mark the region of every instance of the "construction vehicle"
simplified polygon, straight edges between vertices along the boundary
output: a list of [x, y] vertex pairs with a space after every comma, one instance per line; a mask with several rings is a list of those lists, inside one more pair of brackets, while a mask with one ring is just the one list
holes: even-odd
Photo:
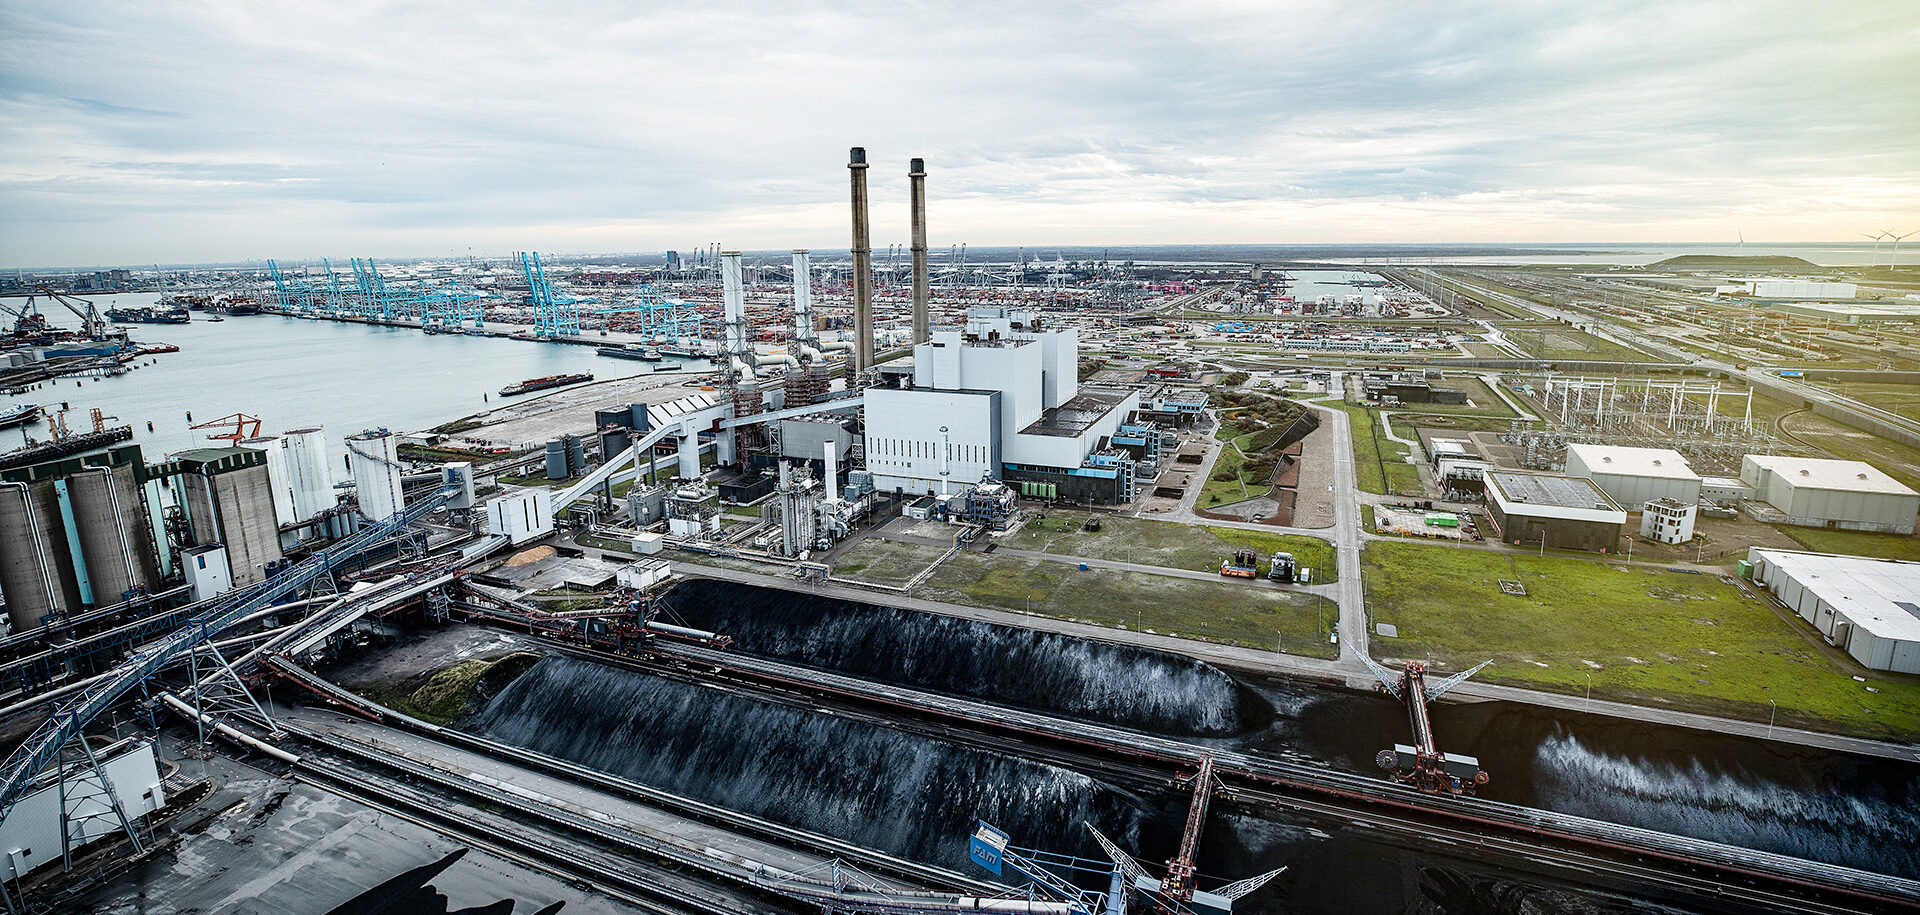
[[1258, 554], [1250, 550], [1237, 550], [1232, 557], [1223, 562], [1219, 572], [1223, 576], [1253, 579], [1258, 577]]

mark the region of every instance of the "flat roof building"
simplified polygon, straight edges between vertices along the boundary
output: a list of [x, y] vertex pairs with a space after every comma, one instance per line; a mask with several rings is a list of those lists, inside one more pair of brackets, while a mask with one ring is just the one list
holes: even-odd
[[1789, 524], [1867, 531], [1913, 534], [1917, 515], [1920, 511], [1920, 494], [1865, 462], [1748, 454], [1743, 460], [1740, 478], [1754, 489], [1752, 499], [1764, 503], [1779, 513], [1776, 519], [1763, 511], [1755, 512], [1761, 518]]
[[1584, 443], [1570, 443], [1567, 447], [1565, 475], [1590, 480], [1611, 498], [1623, 506], [1637, 507], [1656, 499], [1666, 499], [1686, 504], [1696, 503], [1700, 495], [1702, 478], [1691, 469], [1684, 455], [1670, 449], [1623, 447]]
[[1617, 547], [1627, 513], [1590, 480], [1576, 477], [1484, 470], [1489, 515], [1501, 540], [1517, 545], [1542, 543], [1547, 547], [1607, 552]]
[[1870, 669], [1920, 675], [1920, 562], [1915, 562], [1793, 551], [1753, 548], [1749, 552], [1753, 580], [1819, 630], [1829, 643], [1843, 650]]

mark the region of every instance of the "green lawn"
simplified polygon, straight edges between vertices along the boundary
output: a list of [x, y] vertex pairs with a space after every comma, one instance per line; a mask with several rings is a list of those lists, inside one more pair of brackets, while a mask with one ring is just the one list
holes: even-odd
[[1021, 612], [1094, 624], [1248, 647], [1284, 650], [1288, 653], [1319, 658], [1337, 658], [1337, 648], [1327, 643], [1327, 627], [1337, 621], [1337, 608], [1316, 595], [1255, 586], [1240, 580], [1200, 581], [1159, 575], [1092, 570], [1083, 572], [1065, 563], [966, 552], [955, 556], [920, 587], [918, 597], [972, 606]]
[[1424, 495], [1417, 468], [1404, 462], [1409, 448], [1385, 436], [1376, 410], [1355, 404], [1328, 401], [1320, 404], [1342, 410], [1349, 414], [1357, 484], [1361, 490], [1372, 493], [1417, 496]]
[[1820, 552], [1912, 561], [1920, 561], [1920, 536], [1873, 533], [1815, 528], [1780, 526], [1780, 530], [1809, 550]]
[[[1770, 605], [1715, 577], [1549, 556], [1544, 558], [1490, 550], [1405, 543], [1374, 543], [1364, 552], [1371, 620], [1398, 626], [1399, 638], [1375, 638], [1371, 644], [1378, 657], [1428, 659], [1451, 672], [1493, 657], [1496, 662], [1477, 679], [1570, 694], [1583, 694], [1591, 677], [1593, 696], [1756, 721], [1767, 720], [1774, 699], [1782, 724], [1899, 740], [1920, 738], [1920, 678], [1876, 674], [1824, 655], [1810, 629], [1784, 619]], [[1527, 596], [1504, 595], [1499, 579], [1523, 582]]]
[[1067, 512], [1029, 521], [1020, 531], [1001, 541], [1006, 547], [1082, 557], [1134, 562], [1139, 564], [1196, 571], [1217, 571], [1222, 560], [1238, 549], [1252, 549], [1264, 560], [1276, 551], [1292, 552], [1300, 563], [1313, 569], [1316, 583], [1338, 580], [1332, 545], [1319, 538], [1152, 520], [1101, 516], [1101, 530], [1092, 532], [1082, 530], [1085, 513]]

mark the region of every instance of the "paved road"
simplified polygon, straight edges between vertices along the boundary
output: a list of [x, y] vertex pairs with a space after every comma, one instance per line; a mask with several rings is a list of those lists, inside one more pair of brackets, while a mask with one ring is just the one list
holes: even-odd
[[[1334, 464], [1335, 524], [1332, 530], [1339, 572], [1337, 600], [1340, 610], [1341, 669], [1352, 675], [1371, 676], [1362, 658], [1368, 656], [1369, 637], [1360, 559], [1360, 529], [1359, 498], [1349, 415], [1343, 410], [1321, 407], [1325, 418], [1331, 421], [1334, 437], [1331, 449]], [[1327, 401], [1344, 401], [1345, 373], [1333, 372], [1330, 377]]]

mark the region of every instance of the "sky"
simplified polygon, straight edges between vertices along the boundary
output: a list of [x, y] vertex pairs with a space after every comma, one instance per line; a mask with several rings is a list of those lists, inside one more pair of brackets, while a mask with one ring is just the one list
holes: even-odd
[[931, 245], [1302, 244], [1857, 241], [1860, 234], [1920, 228], [1920, 4], [1687, 0], [1683, 2], [997, 3], [524, 3], [6, 1], [0, 16], [0, 266], [184, 263], [277, 257], [495, 255], [525, 249], [567, 253], [848, 246], [848, 147], [869, 150], [875, 247], [907, 242], [907, 160], [926, 158]]

